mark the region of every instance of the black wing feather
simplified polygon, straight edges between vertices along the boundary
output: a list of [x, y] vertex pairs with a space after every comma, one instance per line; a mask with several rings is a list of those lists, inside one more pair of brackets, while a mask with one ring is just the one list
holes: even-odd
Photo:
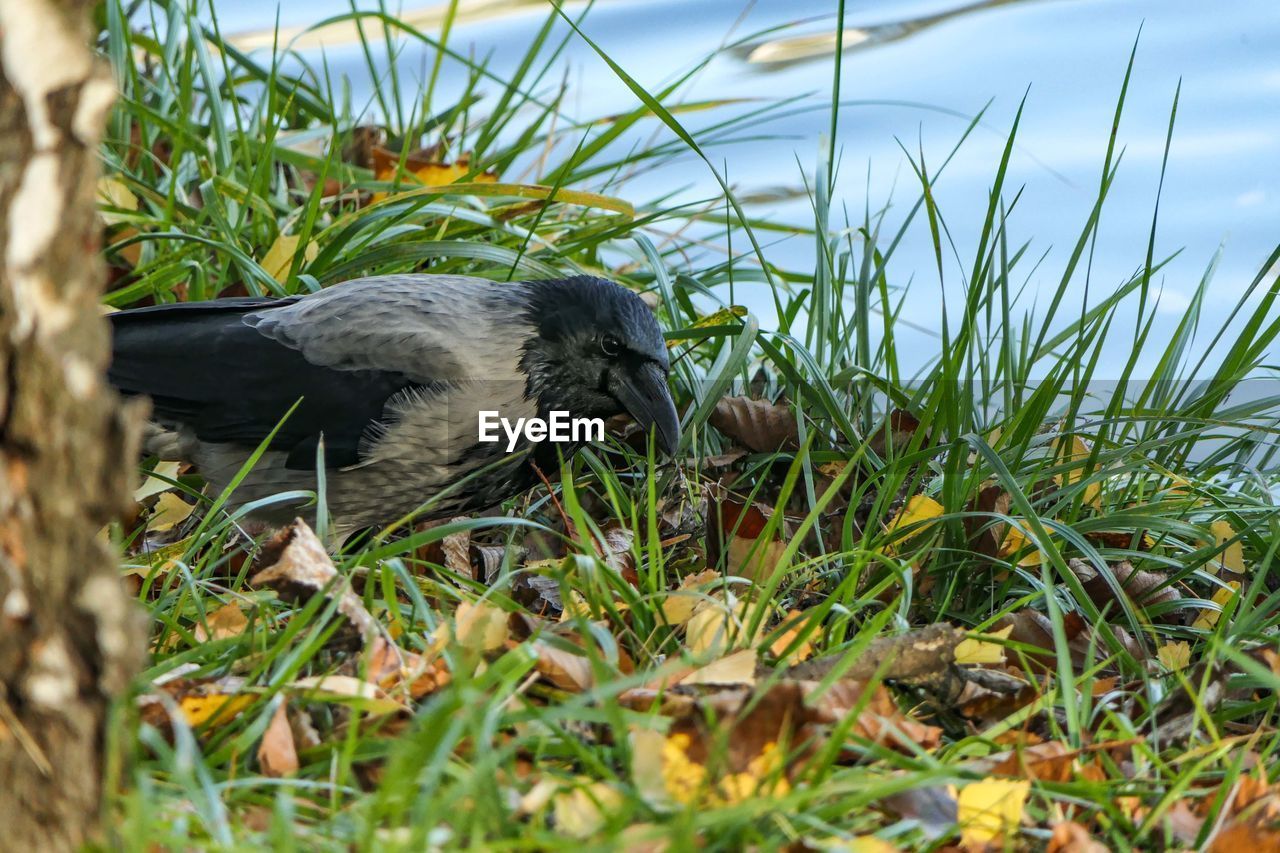
[[125, 394], [151, 397], [154, 421], [170, 426], [187, 425], [201, 441], [231, 443], [252, 449], [263, 441], [296, 402], [299, 406], [280, 427], [270, 447], [289, 452], [289, 468], [313, 469], [317, 443], [323, 433], [327, 466], [336, 467], [359, 463], [361, 440], [372, 424], [381, 423], [388, 398], [416, 384], [400, 373], [375, 370], [339, 370], [312, 364], [298, 351], [265, 336], [243, 321], [243, 315], [293, 303], [296, 299], [243, 298], [148, 307], [110, 314], [113, 331], [113, 360], [108, 372], [111, 383]]

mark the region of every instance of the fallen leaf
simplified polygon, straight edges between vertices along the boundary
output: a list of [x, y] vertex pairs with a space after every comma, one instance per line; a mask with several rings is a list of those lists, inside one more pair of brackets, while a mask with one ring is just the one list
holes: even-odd
[[[942, 506], [932, 498], [922, 495], [912, 495], [886, 526], [886, 532], [890, 540], [884, 551], [889, 554], [898, 553], [908, 540], [914, 541], [918, 537], [928, 532], [944, 511]], [[907, 536], [894, 535], [906, 530]]]
[[542, 638], [532, 641], [532, 647], [536, 655], [535, 669], [560, 689], [577, 693], [590, 689], [594, 684], [594, 678], [589, 660], [583, 655], [560, 647]]
[[178, 476], [180, 468], [182, 463], [175, 461], [159, 461], [144, 481], [133, 493], [133, 501], [141, 502], [155, 495], [171, 490], [175, 487], [168, 480], [175, 480]]
[[1062, 821], [1052, 826], [1052, 833], [1045, 853], [1108, 853], [1109, 848], [1093, 839], [1086, 827], [1072, 821]]
[[[956, 646], [955, 653], [955, 663], [965, 665], [987, 665], [1003, 663], [1005, 658], [1005, 649], [1003, 645], [974, 637], [967, 637]], [[1013, 625], [1007, 625], [1005, 628], [990, 632], [986, 635], [1002, 639], [1008, 639], [1013, 630]]]
[[360, 597], [351, 590], [349, 582], [338, 574], [322, 543], [308, 525], [299, 518], [281, 530], [263, 546], [261, 560], [267, 567], [253, 576], [250, 582], [255, 586], [270, 586], [285, 600], [298, 601], [319, 595], [338, 600], [337, 608], [358, 634], [360, 645], [365, 645], [381, 632], [380, 627], [366, 609]]
[[[1169, 604], [1181, 600], [1181, 595], [1160, 573], [1138, 570], [1128, 560], [1107, 566], [1116, 582], [1135, 608], [1142, 609]], [[1085, 591], [1094, 603], [1102, 607], [1114, 602], [1115, 592], [1105, 576], [1091, 564], [1078, 559], [1070, 559], [1067, 565], [1080, 580]]]
[[583, 839], [593, 836], [605, 826], [611, 814], [616, 814], [623, 802], [623, 796], [616, 790], [602, 781], [576, 786], [553, 797], [553, 812], [556, 828], [562, 832], [574, 838]]
[[265, 731], [257, 752], [258, 764], [263, 775], [275, 778], [291, 775], [299, 769], [299, 763], [292, 731], [287, 714], [287, 706], [285, 702], [279, 702]]
[[[463, 180], [471, 170], [469, 155], [462, 155], [452, 163], [441, 162], [435, 149], [409, 153], [405, 158], [404, 173], [411, 177], [413, 183], [423, 186], [444, 186]], [[400, 169], [400, 154], [379, 145], [371, 149], [371, 162], [377, 181], [394, 181]], [[475, 174], [468, 183], [495, 183], [499, 176], [491, 170]], [[388, 197], [386, 191], [373, 192], [372, 201], [376, 202]]]
[[[1090, 474], [1085, 469], [1092, 454], [1092, 447], [1083, 439], [1076, 435], [1058, 437], [1054, 442], [1055, 457], [1058, 464], [1071, 466], [1066, 470], [1056, 475], [1054, 479], [1060, 486], [1065, 487], [1084, 481]], [[1084, 488], [1084, 503], [1097, 510], [1101, 510], [1101, 486], [1094, 471], [1091, 480]]]
[[983, 850], [992, 845], [1004, 847], [1020, 823], [1024, 806], [1030, 790], [1030, 782], [1001, 779], [986, 779], [966, 785], [960, 789], [957, 799], [957, 818], [961, 831], [961, 845], [971, 851]]
[[756, 652], [752, 649], [741, 649], [700, 668], [678, 680], [678, 684], [737, 684], [754, 685], [755, 675], [757, 660]]
[[1189, 643], [1185, 641], [1168, 641], [1157, 650], [1157, 658], [1167, 671], [1176, 672], [1189, 668], [1191, 661], [1191, 651]]
[[465, 529], [444, 537], [441, 543], [444, 558], [443, 563], [445, 568], [465, 578], [473, 577], [471, 557], [470, 529]]
[[474, 652], [482, 653], [492, 651], [502, 647], [508, 638], [508, 614], [500, 608], [485, 601], [459, 603], [455, 615], [456, 637], [462, 647]]
[[205, 624], [197, 624], [193, 631], [193, 636], [199, 642], [232, 638], [240, 635], [248, 625], [249, 619], [237, 603], [231, 602], [219, 608], [207, 616], [206, 621], [208, 628], [207, 632]]
[[[264, 271], [282, 285], [287, 283], [288, 275], [298, 251], [301, 236], [280, 234], [272, 244], [262, 258], [260, 264]], [[302, 251], [304, 264], [312, 261], [318, 256], [319, 246], [313, 242], [309, 242]]]
[[147, 522], [147, 530], [158, 533], [169, 531], [187, 519], [192, 513], [195, 506], [182, 500], [180, 496], [173, 492], [166, 492], [161, 494], [152, 513]]
[[769, 646], [769, 652], [776, 658], [779, 666], [789, 666], [808, 660], [814, 652], [814, 648], [809, 639], [805, 639], [789, 651], [799, 637], [807, 632], [808, 638], [820, 633], [820, 629], [816, 630], [809, 624], [814, 615], [811, 611], [792, 611], [786, 615], [782, 622], [774, 631], [779, 633]]
[[352, 705], [374, 714], [385, 714], [405, 710], [405, 706], [389, 697], [375, 685], [352, 676], [338, 675], [327, 675], [296, 679], [288, 684], [289, 688], [301, 697], [311, 701], [329, 701]]
[[789, 406], [777, 404], [766, 400], [755, 400], [745, 397], [726, 396], [720, 399], [716, 404], [708, 419], [710, 424], [729, 439], [757, 453], [765, 453], [798, 449], [798, 431], [795, 416]]
[[1007, 753], [990, 756], [981, 762], [975, 763], [975, 767], [982, 767], [987, 774], [994, 776], [1007, 776], [1026, 779], [1064, 783], [1074, 779], [1075, 758], [1079, 755], [1079, 751], [1060, 741], [1048, 741], [1017, 749]]
[[[1233, 599], [1238, 593], [1240, 586], [1240, 581], [1229, 581], [1225, 587], [1219, 587], [1214, 593], [1211, 600], [1225, 610]], [[1212, 630], [1217, 624], [1222, 614], [1222, 610], [1210, 609], [1202, 609], [1193, 623], [1193, 628], [1205, 630]]]
[[1237, 575], [1244, 575], [1247, 570], [1244, 558], [1243, 545], [1241, 541], [1237, 539], [1237, 532], [1230, 523], [1224, 520], [1213, 521], [1210, 528], [1215, 540], [1215, 545], [1219, 547], [1234, 539], [1218, 557], [1219, 563], [1223, 570]]
[[951, 835], [957, 822], [957, 804], [952, 791], [940, 786], [922, 786], [912, 788], [883, 798], [879, 802], [884, 808], [901, 818], [915, 822], [926, 838], [935, 841]]
[[727, 497], [715, 504], [718, 523], [712, 528], [718, 535], [710, 536], [707, 554], [709, 568], [717, 568], [722, 558], [727, 574], [763, 583], [785, 568], [781, 562], [788, 545], [781, 539], [786, 536], [785, 521], [776, 525], [769, 538], [764, 538], [772, 513], [779, 511], [754, 502], [746, 503]]

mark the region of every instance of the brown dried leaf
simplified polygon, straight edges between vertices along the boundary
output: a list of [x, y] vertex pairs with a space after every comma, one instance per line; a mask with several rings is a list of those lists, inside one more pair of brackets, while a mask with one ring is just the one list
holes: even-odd
[[358, 633], [362, 647], [378, 635], [381, 629], [365, 608], [361, 599], [351, 589], [347, 580], [339, 575], [319, 539], [307, 524], [296, 518], [293, 523], [282, 529], [263, 547], [262, 562], [270, 564], [251, 579], [253, 586], [270, 586], [284, 599], [297, 602], [321, 593], [331, 600], [338, 598], [338, 610]]
[[299, 763], [292, 731], [287, 714], [287, 704], [283, 701], [278, 704], [269, 724], [263, 735], [257, 754], [260, 769], [264, 776], [277, 778], [293, 774], [299, 769]]
[[1072, 821], [1065, 821], [1055, 824], [1045, 853], [1108, 853], [1109, 848], [1093, 839], [1086, 827]]
[[443, 563], [446, 569], [464, 577], [473, 577], [473, 572], [470, 554], [471, 547], [469, 530], [463, 530], [444, 537], [442, 541]]
[[755, 400], [744, 397], [724, 397], [718, 401], [708, 420], [710, 424], [731, 440], [755, 452], [762, 453], [798, 449], [798, 432], [794, 414], [788, 406], [776, 404], [766, 400]]
[[587, 690], [594, 686], [594, 679], [590, 662], [585, 656], [552, 644], [546, 640], [538, 638], [531, 643], [536, 654], [535, 669], [560, 689], [575, 693]]
[[[1164, 576], [1160, 573], [1138, 570], [1128, 560], [1109, 566], [1117, 583], [1137, 609], [1172, 603], [1182, 598], [1177, 589], [1167, 584]], [[1084, 589], [1094, 603], [1101, 607], [1113, 602], [1116, 595], [1104, 576], [1093, 566], [1078, 559], [1071, 559], [1068, 564], [1072, 571], [1081, 581]], [[1161, 614], [1162, 619], [1170, 619], [1170, 614]]]
[[1228, 822], [1213, 836], [1207, 847], [1208, 853], [1237, 853], [1241, 851], [1271, 851], [1280, 850], [1280, 793], [1272, 793], [1249, 804], [1238, 815]]

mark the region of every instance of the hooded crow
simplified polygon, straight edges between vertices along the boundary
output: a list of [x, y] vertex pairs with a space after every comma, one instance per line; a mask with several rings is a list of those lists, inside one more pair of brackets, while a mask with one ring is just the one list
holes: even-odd
[[652, 313], [636, 294], [608, 280], [588, 276], [506, 283], [465, 276], [415, 274], [360, 278], [309, 295], [281, 298], [234, 298], [148, 307], [112, 313], [113, 353], [108, 379], [121, 393], [150, 397], [153, 415], [144, 450], [162, 458], [193, 462], [215, 489], [224, 489], [268, 436], [267, 450], [232, 494], [233, 506], [257, 505], [250, 515], [277, 524], [299, 512], [299, 502], [265, 500], [284, 491], [315, 490], [322, 442], [327, 502], [337, 534], [394, 521], [435, 498], [422, 517], [440, 517], [483, 509], [522, 492], [537, 482], [536, 469], [551, 470], [585, 443], [583, 437], [557, 443], [523, 432], [511, 442], [500, 430], [497, 440], [481, 441], [483, 420], [553, 417], [606, 418], [627, 412], [671, 454], [679, 440], [679, 420], [666, 382], [669, 366], [666, 345]]

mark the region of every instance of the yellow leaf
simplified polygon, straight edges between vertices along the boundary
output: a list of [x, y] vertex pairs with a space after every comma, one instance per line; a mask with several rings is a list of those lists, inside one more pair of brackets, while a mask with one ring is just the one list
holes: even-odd
[[[1219, 556], [1220, 564], [1225, 571], [1240, 575], [1246, 574], [1246, 570], [1242, 542], [1238, 540], [1227, 546]], [[1220, 547], [1225, 543], [1236, 538], [1237, 532], [1230, 523], [1224, 520], [1212, 522], [1210, 528], [1215, 538], [1215, 544]]]
[[[286, 283], [287, 278], [295, 257], [298, 252], [299, 235], [292, 235], [280, 234], [267, 251], [259, 263], [263, 269], [277, 281], [282, 284]], [[306, 262], [313, 260], [318, 254], [318, 246], [313, 242], [309, 242], [303, 250], [303, 257]]]
[[729, 574], [749, 579], [759, 583], [767, 582], [773, 575], [784, 568], [782, 561], [788, 544], [774, 537], [766, 541], [735, 536], [730, 539], [728, 546], [726, 568]]
[[574, 838], [584, 839], [594, 835], [603, 828], [610, 814], [616, 814], [623, 801], [621, 794], [604, 782], [596, 782], [588, 785], [577, 787], [557, 795], [552, 802], [556, 829]]
[[757, 656], [754, 649], [743, 649], [732, 653], [696, 670], [678, 681], [679, 684], [744, 684], [751, 685], [755, 683], [755, 676]]
[[[934, 499], [921, 495], [913, 495], [887, 525], [887, 533], [892, 534], [902, 529], [913, 528], [907, 539], [926, 532], [943, 513], [943, 507]], [[903, 543], [902, 538], [896, 538], [886, 546], [885, 553], [893, 555]]]
[[744, 306], [733, 305], [719, 310], [698, 320], [685, 330], [685, 334], [667, 339], [667, 346], [671, 348], [681, 341], [690, 339], [697, 336], [687, 333], [697, 330], [726, 325], [734, 325], [741, 318], [746, 316], [748, 312]]
[[670, 803], [670, 797], [664, 780], [663, 753], [666, 737], [663, 733], [654, 729], [632, 725], [629, 730], [628, 739], [630, 747], [632, 783], [639, 794], [651, 807], [663, 809]]
[[[123, 211], [137, 212], [139, 205], [138, 200], [125, 181], [119, 175], [108, 175], [100, 178], [97, 183], [96, 201], [100, 207], [108, 207]], [[99, 214], [106, 225], [114, 225], [129, 220], [127, 216], [116, 212], [100, 210]]]
[[[1002, 645], [972, 637], [967, 637], [955, 647], [955, 664], [998, 664], [1003, 662], [1005, 657], [1005, 650]], [[989, 632], [988, 636], [1004, 639], [1009, 637], [1014, 627], [1012, 623], [1004, 628], [997, 631]]]
[[188, 518], [194, 509], [194, 505], [185, 502], [176, 493], [166, 492], [161, 494], [154, 510], [148, 521], [148, 529], [153, 532], [164, 532], [170, 530]]
[[458, 606], [455, 616], [457, 641], [465, 648], [478, 652], [485, 652], [495, 650], [503, 646], [508, 636], [508, 617], [505, 611], [488, 602], [480, 601], [475, 603], [463, 602]]
[[197, 624], [193, 633], [197, 641], [202, 642], [235, 637], [243, 633], [248, 624], [248, 618], [237, 603], [228, 603], [207, 616], [208, 632], [203, 624]]
[[[1237, 581], [1229, 581], [1226, 587], [1219, 588], [1212, 597], [1212, 601], [1224, 609], [1238, 592], [1241, 584]], [[1201, 629], [1210, 630], [1216, 625], [1222, 615], [1220, 610], [1206, 610], [1201, 610], [1192, 627]]]
[[142, 485], [135, 490], [133, 496], [134, 502], [141, 502], [148, 498], [174, 488], [170, 483], [160, 479], [161, 477], [172, 480], [177, 478], [180, 465], [178, 461], [164, 461], [158, 463]]
[[769, 645], [769, 652], [779, 659], [779, 663], [785, 665], [794, 665], [811, 657], [814, 650], [811, 642], [807, 639], [803, 640], [794, 650], [787, 652], [799, 635], [808, 628], [811, 615], [808, 611], [791, 611], [787, 616], [780, 628], [785, 630]]
[[[1077, 435], [1067, 437], [1061, 436], [1054, 441], [1055, 456], [1061, 464], [1071, 465], [1066, 471], [1055, 476], [1055, 481], [1061, 486], [1066, 486], [1081, 482], [1086, 479], [1085, 469], [1092, 452], [1090, 445]], [[1101, 510], [1101, 485], [1095, 478], [1084, 487], [1084, 503], [1096, 509]]]
[[726, 591], [723, 596], [701, 600], [686, 625], [686, 645], [694, 655], [724, 654], [732, 649], [754, 646], [765, 629], [763, 619], [754, 637], [747, 637], [745, 627], [747, 619], [748, 603]]
[[330, 675], [301, 678], [291, 682], [288, 686], [310, 700], [339, 702], [361, 708], [373, 714], [382, 714], [405, 710], [404, 706], [389, 697], [375, 685], [351, 676]]
[[1190, 645], [1185, 641], [1170, 642], [1164, 644], [1157, 650], [1157, 658], [1167, 671], [1175, 671], [1184, 669], [1190, 666]]
[[1000, 547], [999, 553], [1000, 557], [1009, 557], [1019, 553], [1018, 565], [1025, 568], [1037, 567], [1041, 565], [1043, 556], [1040, 550], [1034, 546], [1033, 541], [1024, 534], [1020, 528], [1013, 524], [1008, 524], [1006, 528], [1005, 535]]
[[[420, 185], [428, 187], [448, 186], [457, 183], [471, 171], [468, 157], [461, 157], [453, 163], [433, 162], [422, 163], [406, 162], [405, 172]], [[375, 176], [378, 181], [390, 181], [395, 179], [399, 166], [399, 159], [391, 159], [385, 166], [376, 170]], [[495, 172], [487, 171], [474, 175], [468, 184], [497, 183], [497, 176]], [[376, 202], [388, 197], [388, 193], [379, 191], [373, 193], [371, 201]]]
[[957, 800], [957, 819], [961, 829], [961, 845], [971, 850], [978, 850], [994, 842], [1004, 842], [1018, 827], [1030, 789], [1031, 781], [988, 778], [965, 786], [960, 790]]
[[194, 728], [210, 721], [216, 726], [228, 723], [252, 703], [255, 697], [251, 695], [210, 693], [203, 695], [189, 695], [180, 700], [179, 705], [189, 725]]

